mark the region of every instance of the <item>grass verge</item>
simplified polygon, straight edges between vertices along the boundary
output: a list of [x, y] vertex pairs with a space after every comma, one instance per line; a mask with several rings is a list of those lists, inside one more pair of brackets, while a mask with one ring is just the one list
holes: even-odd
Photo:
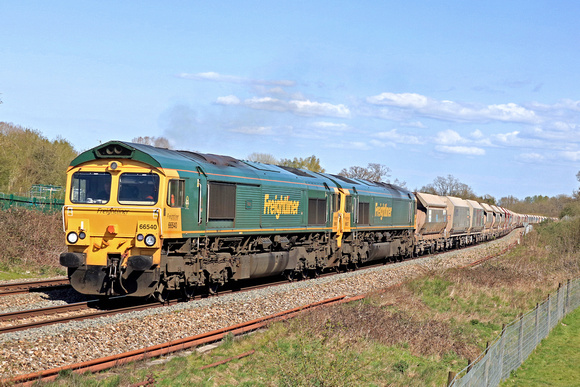
[[580, 307], [564, 318], [542, 342], [518, 370], [514, 371], [509, 379], [502, 383], [502, 387], [515, 386], [576, 386], [580, 385], [580, 349]]

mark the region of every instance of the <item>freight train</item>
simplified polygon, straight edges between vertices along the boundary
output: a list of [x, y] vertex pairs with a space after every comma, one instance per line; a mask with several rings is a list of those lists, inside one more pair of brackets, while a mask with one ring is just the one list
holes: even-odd
[[67, 193], [63, 210], [63, 223], [68, 251], [60, 255], [60, 264], [66, 267], [71, 285], [80, 293], [106, 297], [120, 295], [139, 297], [154, 297], [163, 302], [170, 291], [180, 291], [186, 298], [201, 290], [214, 293], [228, 282], [272, 276], [285, 276], [290, 280], [317, 276], [326, 270], [351, 270], [367, 262], [382, 260], [400, 260], [419, 254], [455, 248], [498, 237], [523, 224], [539, 222], [542, 218], [516, 214], [506, 209], [463, 199], [411, 192], [395, 185], [299, 169], [240, 160], [227, 156], [172, 150], [134, 143], [111, 141], [84, 152], [72, 161], [67, 171]]

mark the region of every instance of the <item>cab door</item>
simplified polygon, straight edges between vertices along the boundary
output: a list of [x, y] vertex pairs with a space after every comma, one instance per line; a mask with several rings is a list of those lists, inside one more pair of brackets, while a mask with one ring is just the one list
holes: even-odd
[[344, 232], [351, 232], [351, 213], [347, 211], [347, 198], [351, 196], [349, 190], [340, 188], [335, 188], [335, 192], [333, 195], [333, 223], [332, 230], [335, 234], [337, 239], [337, 246], [341, 248], [342, 239]]

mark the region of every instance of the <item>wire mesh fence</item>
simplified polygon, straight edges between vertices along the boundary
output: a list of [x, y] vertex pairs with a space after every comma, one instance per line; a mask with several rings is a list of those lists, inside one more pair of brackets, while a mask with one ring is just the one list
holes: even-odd
[[505, 327], [499, 337], [474, 361], [454, 377], [450, 376], [448, 385], [453, 387], [474, 386], [497, 386], [503, 380], [509, 377], [511, 372], [519, 368], [535, 348], [541, 342], [566, 314], [576, 309], [580, 304], [580, 279], [575, 279], [558, 288], [557, 292], [541, 304], [537, 305], [535, 309], [522, 316]]
[[23, 207], [48, 212], [61, 211], [64, 204], [63, 199], [47, 198], [27, 197], [0, 193], [0, 210], [5, 210], [16, 207]]

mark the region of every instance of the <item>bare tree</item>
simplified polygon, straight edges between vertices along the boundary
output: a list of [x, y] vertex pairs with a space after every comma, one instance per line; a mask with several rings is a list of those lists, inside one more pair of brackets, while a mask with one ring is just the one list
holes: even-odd
[[377, 163], [369, 163], [366, 168], [359, 166], [352, 166], [347, 169], [343, 168], [339, 173], [340, 177], [341, 176], [352, 178], [357, 178], [371, 181], [380, 182], [384, 182], [389, 184], [393, 184], [400, 187], [406, 188], [406, 181], [400, 181], [397, 177], [393, 182], [389, 178], [391, 175], [391, 169], [385, 165]]
[[350, 178], [354, 178], [365, 179], [365, 180], [381, 182], [381, 181], [388, 182], [387, 178], [391, 176], [390, 174], [391, 170], [390, 168], [382, 164], [376, 163], [369, 163], [367, 167], [356, 166], [352, 166], [347, 169], [343, 168], [339, 173], [339, 175]]
[[419, 192], [429, 193], [442, 196], [455, 196], [460, 197], [466, 199], [476, 199], [477, 197], [471, 188], [466, 184], [462, 183], [456, 178], [449, 174], [447, 177], [438, 176], [432, 183], [422, 187]]
[[248, 161], [257, 162], [267, 164], [271, 164], [275, 165], [278, 164], [278, 161], [272, 154], [255, 152], [247, 156]]

